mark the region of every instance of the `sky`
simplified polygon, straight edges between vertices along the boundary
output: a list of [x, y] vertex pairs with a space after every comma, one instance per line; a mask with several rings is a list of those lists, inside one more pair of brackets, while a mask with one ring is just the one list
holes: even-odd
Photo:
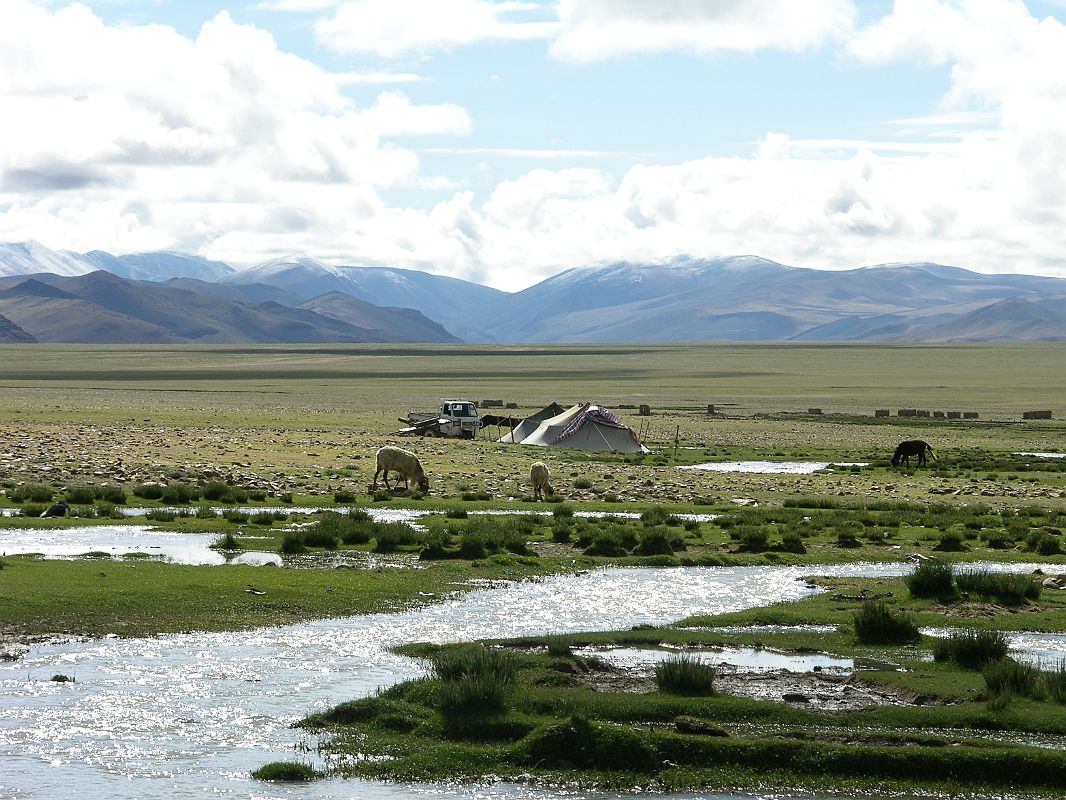
[[516, 291], [571, 267], [753, 254], [793, 266], [839, 269], [895, 262], [929, 261], [982, 271], [1066, 276], [1066, 0], [253, 0], [0, 0], [0, 242], [37, 241], [54, 249], [122, 253], [175, 249], [243, 266], [303, 254], [336, 264], [414, 268]]

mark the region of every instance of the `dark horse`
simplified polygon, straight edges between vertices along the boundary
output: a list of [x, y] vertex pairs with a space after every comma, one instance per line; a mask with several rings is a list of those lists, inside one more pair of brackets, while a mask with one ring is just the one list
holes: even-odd
[[896, 448], [891, 460], [892, 467], [900, 466], [901, 460], [904, 466], [909, 467], [909, 457], [914, 456], [918, 457], [917, 466], [921, 467], [926, 465], [926, 454], [935, 458], [932, 447], [924, 441], [920, 440], [910, 440], [901, 442]]

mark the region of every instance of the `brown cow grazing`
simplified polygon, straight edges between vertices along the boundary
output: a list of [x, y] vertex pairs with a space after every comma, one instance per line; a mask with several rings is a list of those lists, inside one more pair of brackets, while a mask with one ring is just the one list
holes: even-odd
[[917, 467], [926, 466], [926, 455], [936, 458], [932, 448], [926, 441], [918, 440], [908, 440], [900, 443], [895, 450], [891, 460], [892, 467], [899, 466], [902, 460], [903, 465], [909, 468], [909, 458], [912, 456], [917, 456]]

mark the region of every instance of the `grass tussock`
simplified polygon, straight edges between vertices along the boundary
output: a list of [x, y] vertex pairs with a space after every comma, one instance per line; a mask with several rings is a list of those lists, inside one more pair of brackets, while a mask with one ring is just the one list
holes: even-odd
[[243, 549], [234, 535], [230, 532], [227, 532], [217, 539], [211, 546], [212, 549], [233, 551]]
[[580, 715], [574, 715], [568, 720], [543, 726], [526, 737], [518, 746], [517, 755], [520, 763], [551, 768], [572, 769], [576, 767], [606, 771], [630, 772], [651, 770], [661, 759], [646, 733], [619, 726], [591, 721]]
[[518, 658], [511, 652], [477, 645], [443, 654], [433, 661], [433, 675], [440, 683], [437, 692], [437, 706], [442, 715], [449, 716], [481, 712], [490, 712], [502, 710], [514, 685], [518, 666]]
[[714, 693], [714, 683], [716, 672], [714, 666], [703, 662], [698, 658], [687, 654], [681, 654], [675, 657], [660, 662], [656, 667], [655, 673], [656, 683], [660, 691], [679, 695], [710, 695]]
[[994, 598], [1006, 605], [1018, 605], [1027, 600], [1039, 600], [1042, 587], [1038, 581], [1027, 575], [1015, 573], [995, 573], [984, 570], [961, 571], [954, 576], [959, 591]]
[[906, 577], [906, 583], [911, 596], [917, 598], [929, 598], [942, 599], [951, 597], [955, 594], [953, 569], [951, 564], [939, 561], [927, 561], [918, 565], [912, 573]]
[[1042, 679], [1046, 695], [1050, 701], [1059, 704], [1066, 704], [1066, 660], [1060, 660], [1055, 666], [1043, 672]]
[[8, 498], [12, 503], [21, 504], [28, 502], [37, 503], [47, 503], [51, 502], [55, 494], [55, 488], [44, 484], [25, 484], [6, 491]]
[[551, 634], [546, 637], [546, 641], [547, 651], [549, 655], [557, 658], [568, 658], [573, 657], [573, 652], [569, 641], [563, 636], [559, 634]]
[[988, 693], [993, 697], [1036, 697], [1041, 678], [1040, 670], [1029, 664], [1020, 662], [1007, 658], [1001, 658], [985, 664], [981, 671]]
[[916, 642], [920, 637], [918, 626], [909, 615], [893, 613], [881, 600], [864, 602], [854, 617], [854, 627], [857, 640], [865, 644], [900, 644]]
[[953, 633], [947, 637], [935, 641], [933, 647], [933, 656], [935, 661], [951, 661], [966, 669], [980, 669], [991, 662], [998, 661], [1006, 657], [1009, 647], [1008, 637], [1001, 631], [968, 630]]
[[271, 762], [259, 768], [251, 773], [251, 777], [256, 780], [278, 782], [308, 782], [324, 777], [324, 773], [305, 763], [293, 762]]

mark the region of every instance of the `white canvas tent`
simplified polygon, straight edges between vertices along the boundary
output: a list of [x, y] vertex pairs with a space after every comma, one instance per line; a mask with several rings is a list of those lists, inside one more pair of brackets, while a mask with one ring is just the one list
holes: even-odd
[[553, 447], [629, 453], [650, 453], [648, 449], [641, 445], [635, 433], [616, 416], [606, 409], [588, 403], [575, 405], [563, 412], [541, 421], [527, 419], [497, 441]]
[[499, 442], [520, 443], [537, 429], [542, 422], [563, 413], [565, 409], [556, 402], [552, 402], [548, 406], [524, 419], [498, 440]]

